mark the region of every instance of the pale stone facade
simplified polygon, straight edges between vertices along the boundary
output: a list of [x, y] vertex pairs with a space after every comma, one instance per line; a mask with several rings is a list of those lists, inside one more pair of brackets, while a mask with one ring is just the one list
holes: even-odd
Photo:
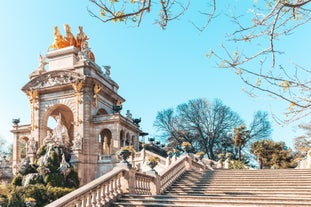
[[[120, 114], [121, 104], [125, 101], [118, 93], [119, 86], [110, 77], [110, 67], [105, 68], [106, 73], [93, 61], [85, 56], [74, 46], [70, 46], [48, 52], [46, 56], [47, 60], [40, 56], [40, 61], [39, 68], [30, 75], [30, 81], [21, 89], [26, 93], [29, 98], [31, 109], [31, 124], [20, 126], [16, 125], [12, 131], [14, 135], [13, 154], [13, 172], [16, 172], [18, 165], [23, 157], [21, 152], [26, 150], [23, 156], [28, 156], [32, 163], [36, 157], [35, 151], [39, 148], [50, 135], [53, 127], [48, 126], [49, 118], [53, 117], [60, 116], [62, 123], [68, 131], [70, 146], [72, 150], [72, 155], [71, 162], [77, 169], [82, 185], [87, 183], [106, 172], [114, 166], [115, 162], [114, 153], [124, 145], [132, 145], [138, 150], [140, 130], [138, 124], [133, 121], [130, 117], [125, 117]], [[50, 65], [48, 71], [44, 68], [46, 64]]]

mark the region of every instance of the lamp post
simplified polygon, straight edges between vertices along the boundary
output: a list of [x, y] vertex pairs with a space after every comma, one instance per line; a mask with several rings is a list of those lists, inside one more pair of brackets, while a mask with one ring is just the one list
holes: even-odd
[[18, 135], [19, 137], [18, 130], [18, 126], [20, 122], [20, 118], [15, 118], [13, 119], [12, 120], [13, 126], [15, 129], [14, 137], [13, 148], [13, 167], [12, 171], [13, 169], [13, 174], [16, 174], [18, 166], [17, 164], [18, 162], [18, 154], [17, 156], [19, 146], [18, 145], [19, 138]]

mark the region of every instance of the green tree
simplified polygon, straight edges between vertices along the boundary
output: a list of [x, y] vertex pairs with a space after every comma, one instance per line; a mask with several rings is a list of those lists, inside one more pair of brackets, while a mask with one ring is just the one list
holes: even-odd
[[250, 137], [250, 133], [249, 130], [247, 130], [245, 125], [241, 125], [240, 127], [234, 128], [233, 144], [237, 147], [238, 151], [238, 160], [241, 161], [242, 159], [242, 155], [241, 151], [243, 146], [244, 146], [246, 142], [249, 138]]
[[260, 169], [267, 168], [285, 168], [294, 167], [295, 165], [294, 161], [294, 157], [291, 149], [286, 146], [284, 142], [275, 142], [272, 140], [261, 140], [255, 142], [251, 144], [251, 153], [252, 153], [256, 156], [259, 166]]

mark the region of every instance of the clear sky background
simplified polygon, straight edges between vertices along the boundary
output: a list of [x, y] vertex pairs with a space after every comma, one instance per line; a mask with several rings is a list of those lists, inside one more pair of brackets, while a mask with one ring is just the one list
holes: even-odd
[[[151, 137], [158, 135], [153, 125], [157, 112], [169, 108], [196, 98], [206, 98], [211, 101], [217, 98], [240, 115], [248, 125], [251, 121], [255, 112], [260, 110], [274, 113], [281, 116], [289, 104], [263, 96], [256, 98], [250, 97], [241, 91], [243, 85], [239, 78], [233, 73], [216, 67], [216, 61], [205, 57], [206, 53], [212, 48], [217, 50], [224, 41], [225, 34], [231, 31], [232, 25], [224, 15], [226, 8], [219, 4], [219, 15], [203, 33], [196, 30], [189, 20], [191, 18], [199, 23], [202, 17], [196, 13], [199, 5], [193, 5], [192, 10], [189, 14], [172, 23], [163, 31], [159, 26], [152, 24], [154, 16], [147, 17], [139, 28], [124, 24], [103, 23], [89, 15], [86, 8], [90, 3], [86, 0], [81, 1], [71, 0], [62, 1], [58, 0], [33, 0], [29, 1], [3, 1], [0, 10], [1, 31], [0, 36], [1, 49], [0, 54], [1, 66], [0, 86], [1, 90], [0, 115], [0, 137], [12, 143], [12, 118], [21, 118], [21, 124], [30, 124], [30, 107], [28, 97], [20, 90], [29, 80], [29, 76], [39, 65], [39, 54], [46, 55], [47, 49], [53, 42], [53, 27], [57, 25], [64, 36], [63, 25], [67, 23], [71, 26], [73, 34], [77, 34], [79, 25], [83, 26], [86, 34], [90, 37], [89, 44], [95, 56], [97, 65], [111, 65], [111, 78], [119, 84], [119, 94], [126, 99], [122, 111], [123, 115], [129, 109], [135, 118], [142, 117], [141, 129], [149, 133]], [[310, 26], [306, 25], [295, 33], [283, 40], [279, 46], [288, 53], [283, 58], [287, 61], [292, 60], [310, 65], [309, 50], [310, 40], [309, 35], [311, 30]], [[299, 135], [293, 127], [299, 123], [310, 121], [306, 119], [292, 125], [283, 127], [279, 126], [270, 118], [273, 130], [272, 138], [277, 141], [283, 140], [291, 147], [295, 136]], [[229, 1], [239, 5], [237, 12], [247, 12], [250, 5], [246, 5], [244, 0]]]

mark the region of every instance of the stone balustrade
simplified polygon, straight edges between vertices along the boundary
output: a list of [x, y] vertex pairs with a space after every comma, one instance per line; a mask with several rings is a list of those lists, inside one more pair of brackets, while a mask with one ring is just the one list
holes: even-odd
[[115, 168], [113, 171], [109, 172], [95, 180], [66, 195], [55, 201], [45, 207], [76, 207], [99, 206], [104, 206], [109, 204], [113, 200], [114, 200], [124, 192], [126, 186], [122, 181], [122, 179], [125, 175], [127, 170], [123, 168]]
[[[163, 192], [178, 178], [187, 170], [191, 169], [198, 170], [205, 169], [205, 164], [194, 161], [189, 155], [184, 155], [171, 162], [171, 164], [163, 171], [159, 173], [145, 173], [139, 172], [134, 168], [128, 168], [127, 165], [120, 165], [116, 167], [111, 171], [89, 183], [70, 193], [46, 206], [47, 207], [87, 207], [100, 206], [102, 207], [109, 206], [111, 202], [115, 200], [124, 193], [146, 195], [157, 195]], [[164, 157], [163, 161], [168, 161]]]

